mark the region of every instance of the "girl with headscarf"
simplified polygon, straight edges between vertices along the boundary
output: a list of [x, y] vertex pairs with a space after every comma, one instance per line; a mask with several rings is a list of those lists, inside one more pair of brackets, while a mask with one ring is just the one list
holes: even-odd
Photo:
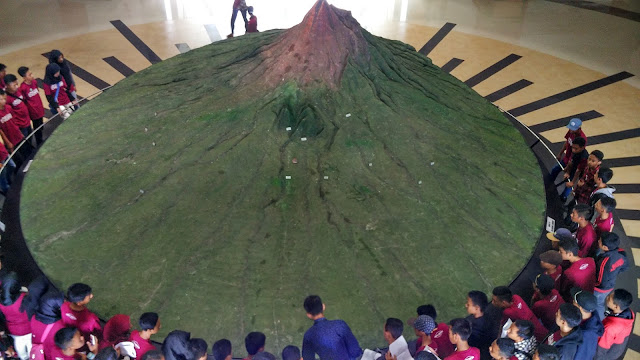
[[66, 82], [68, 86], [67, 93], [70, 99], [74, 100], [77, 104], [76, 84], [72, 74], [70, 63], [64, 57], [63, 53], [59, 50], [54, 50], [50, 51], [49, 59], [49, 63], [54, 63], [60, 66], [61, 77], [62, 76]]
[[39, 277], [29, 285], [29, 292], [23, 303], [26, 311], [30, 319], [30, 324], [32, 332], [32, 342], [33, 346], [32, 351], [43, 351], [45, 358], [49, 356], [51, 347], [55, 347], [54, 336], [58, 330], [62, 329], [64, 325], [61, 319], [61, 313], [60, 308], [64, 301], [64, 295], [59, 291], [51, 286], [48, 280], [43, 277]]
[[61, 69], [59, 65], [55, 63], [50, 63], [46, 68], [43, 83], [44, 92], [53, 113], [58, 113], [62, 116], [64, 116], [64, 111], [67, 109], [71, 110], [72, 103], [67, 93], [68, 88], [65, 80], [61, 75]]
[[7, 329], [14, 341], [14, 349], [21, 360], [28, 360], [31, 347], [31, 329], [27, 313], [23, 306], [23, 301], [26, 295], [20, 291], [21, 287], [18, 282], [16, 274], [12, 272], [5, 276], [2, 280], [0, 299], [0, 311], [4, 316]]
[[179, 330], [174, 330], [168, 334], [162, 346], [162, 350], [165, 360], [196, 360], [190, 348], [190, 333]]

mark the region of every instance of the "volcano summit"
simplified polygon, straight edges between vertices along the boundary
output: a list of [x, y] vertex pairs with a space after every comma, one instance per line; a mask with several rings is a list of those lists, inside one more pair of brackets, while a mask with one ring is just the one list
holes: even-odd
[[494, 106], [406, 44], [377, 37], [362, 29], [349, 13], [320, 0], [300, 24], [288, 30], [251, 34], [220, 42], [171, 58], [125, 79], [80, 110], [59, 127], [35, 158], [23, 187], [21, 219], [29, 247], [45, 273], [65, 287], [78, 280], [92, 285], [96, 296], [90, 307], [105, 318], [120, 312], [136, 317], [144, 311], [157, 311], [162, 317], [164, 334], [178, 327], [210, 340], [225, 337], [240, 345], [246, 332], [257, 330], [267, 333], [267, 350], [278, 351], [291, 342], [299, 344], [309, 323], [302, 311], [302, 300], [311, 293], [323, 296], [329, 317], [346, 319], [363, 346], [378, 346], [381, 341], [380, 329], [386, 317], [407, 318], [424, 301], [434, 304], [444, 320], [462, 314], [467, 291], [507, 284], [528, 260], [543, 223], [544, 195], [539, 166], [518, 132]]

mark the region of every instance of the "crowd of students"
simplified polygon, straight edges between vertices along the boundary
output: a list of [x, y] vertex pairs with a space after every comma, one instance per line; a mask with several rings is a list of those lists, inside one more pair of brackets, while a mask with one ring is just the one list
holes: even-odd
[[[10, 186], [12, 176], [16, 168], [20, 167], [23, 161], [29, 157], [33, 150], [42, 144], [43, 139], [41, 126], [45, 115], [45, 109], [38, 89], [38, 84], [32, 71], [27, 66], [21, 66], [16, 69], [17, 74], [8, 72], [6, 64], [0, 64], [0, 137], [2, 141], [0, 145], [0, 160], [2, 172], [0, 174], [0, 192], [5, 195]], [[53, 114], [58, 113], [66, 119], [78, 104], [78, 100], [70, 64], [59, 50], [52, 50], [50, 54], [49, 63], [46, 67], [42, 86], [50, 108]], [[32, 132], [38, 128], [31, 141], [25, 141]], [[8, 155], [17, 150], [16, 154], [10, 160]]]
[[[375, 359], [398, 360], [421, 359], [473, 360], [486, 359], [509, 360], [554, 360], [617, 359], [624, 353], [634, 322], [634, 313], [630, 308], [634, 296], [624, 289], [614, 289], [617, 276], [628, 268], [626, 253], [619, 247], [620, 239], [613, 231], [614, 188], [607, 185], [613, 175], [612, 169], [601, 166], [605, 155], [600, 150], [586, 151], [587, 140], [579, 119], [570, 119], [563, 149], [558, 155], [559, 164], [549, 173], [553, 181], [563, 171], [562, 197], [565, 202], [573, 195], [567, 206], [566, 228], [560, 228], [546, 236], [552, 241], [552, 249], [539, 255], [542, 272], [533, 280], [534, 296], [527, 302], [504, 285], [494, 288], [490, 298], [483, 291], [473, 290], [467, 294], [466, 304], [467, 318], [455, 318], [447, 323], [438, 323], [434, 305], [418, 306], [416, 317], [407, 321], [417, 338], [408, 342], [403, 336], [404, 322], [395, 318], [386, 319], [382, 336], [389, 344], [385, 349], [363, 350], [346, 322], [324, 318], [324, 305], [318, 296], [307, 296], [303, 306], [313, 324], [304, 335], [302, 351], [295, 345], [286, 346], [280, 355], [283, 360], [320, 359]], [[14, 273], [8, 273], [1, 277], [0, 309], [9, 338], [0, 344], [2, 354], [24, 360], [116, 360], [125, 356], [146, 360], [205, 360], [209, 353], [206, 342], [180, 330], [170, 332], [159, 350], [150, 339], [161, 327], [159, 315], [153, 312], [143, 313], [138, 322], [139, 329], [131, 332], [130, 316], [120, 314], [109, 319], [103, 327], [98, 317], [86, 307], [93, 297], [91, 287], [83, 283], [72, 284], [64, 295], [43, 279], [35, 280], [24, 293]], [[22, 81], [15, 74], [7, 74], [5, 65], [0, 64], [0, 156], [3, 167], [0, 177], [0, 190], [6, 191], [10, 183], [11, 173], [42, 141], [41, 131], [34, 135], [34, 145], [24, 141], [27, 136], [43, 123], [44, 109], [38, 90], [38, 85], [30, 69], [23, 66], [16, 69]], [[51, 111], [63, 115], [77, 105], [75, 86], [69, 65], [62, 53], [53, 49], [42, 85]], [[264, 351], [266, 336], [259, 332], [250, 332], [245, 339], [246, 360], [276, 359], [274, 355]], [[215, 360], [231, 360], [232, 343], [222, 338], [212, 344], [211, 355]], [[19, 147], [18, 164], [8, 159], [8, 154]], [[238, 9], [234, 3], [233, 25]]]

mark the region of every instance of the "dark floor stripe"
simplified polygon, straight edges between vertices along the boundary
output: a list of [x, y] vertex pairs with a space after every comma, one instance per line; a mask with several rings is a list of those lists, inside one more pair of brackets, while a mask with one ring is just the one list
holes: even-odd
[[569, 90], [564, 91], [536, 101], [521, 106], [508, 111], [514, 116], [520, 116], [540, 109], [572, 98], [580, 95], [600, 88], [631, 77], [635, 76], [625, 71], [577, 87]]
[[473, 76], [466, 81], [465, 82], [470, 88], [482, 82], [521, 58], [521, 56], [515, 54], [511, 54], [494, 64], [485, 69], [479, 73]]
[[[83, 68], [75, 64], [68, 59], [66, 59], [70, 66], [73, 76], [76, 76], [81, 79], [98, 89], [103, 89], [110, 86], [110, 84], [102, 80], [96, 76], [89, 72]], [[46, 58], [49, 59], [49, 52], [41, 54]]]
[[[614, 184], [610, 185], [612, 186], [617, 190], [614, 192], [614, 196], [619, 193], [640, 193], [640, 184]], [[615, 172], [614, 170], [614, 175], [613, 180], [615, 180]]]
[[222, 38], [215, 24], [205, 24], [204, 26], [209, 37], [212, 43], [213, 42], [218, 41], [222, 39]]
[[590, 146], [616, 141], [640, 137], [640, 128], [635, 128], [637, 129], [632, 129], [594, 136], [588, 136], [588, 141], [587, 145]]
[[120, 20], [115, 20], [110, 22], [142, 55], [149, 61], [153, 64], [157, 63], [163, 60], [148, 46], [128, 27]]
[[640, 210], [619, 209], [615, 209], [614, 212], [615, 216], [616, 216], [621, 219], [630, 220], [640, 220]]
[[184, 43], [177, 43], [179, 44], [175, 44], [176, 48], [181, 52], [179, 53], [185, 53], [191, 50], [188, 44]]
[[609, 168], [616, 167], [622, 167], [629, 166], [640, 165], [640, 156], [636, 156], [634, 157], [615, 158], [609, 159], [605, 158], [603, 162], [604, 166], [611, 167]]
[[585, 121], [601, 117], [604, 115], [594, 110], [590, 111], [586, 112], [565, 117], [530, 126], [529, 128], [534, 132], [538, 133], [563, 127], [567, 125], [572, 118], [578, 118], [584, 122]]
[[552, 2], [559, 3], [576, 7], [590, 10], [631, 20], [638, 22], [640, 22], [640, 13], [616, 7], [614, 7], [603, 4], [596, 3], [592, 1], [580, 0], [546, 0]]
[[444, 72], [449, 73], [453, 70], [464, 61], [464, 60], [456, 58], [453, 58], [450, 60], [444, 65], [441, 68]]
[[110, 56], [110, 57], [103, 58], [103, 60], [124, 76], [127, 77], [132, 75], [136, 72], [133, 70], [114, 56]]
[[530, 80], [523, 79], [494, 92], [490, 94], [485, 97], [488, 101], [493, 102], [497, 101], [516, 92], [533, 84]]
[[440, 28], [436, 34], [419, 50], [419, 53], [426, 56], [441, 42], [456, 25], [457, 24], [447, 22], [442, 28]]

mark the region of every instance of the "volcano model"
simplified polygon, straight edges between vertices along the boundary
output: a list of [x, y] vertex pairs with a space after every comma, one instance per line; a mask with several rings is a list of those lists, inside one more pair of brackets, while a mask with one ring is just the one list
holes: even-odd
[[383, 320], [389, 316], [407, 319], [421, 303], [436, 304], [442, 321], [463, 314], [466, 291], [507, 284], [528, 260], [543, 223], [544, 195], [539, 166], [517, 131], [494, 106], [405, 44], [376, 37], [361, 28], [348, 12], [318, 1], [299, 26], [286, 30], [247, 35], [207, 46], [162, 62], [124, 80], [69, 118], [38, 153], [23, 187], [21, 217], [28, 244], [45, 273], [65, 287], [78, 280], [93, 285], [95, 298], [89, 306], [105, 318], [117, 313], [131, 314], [134, 319], [145, 310], [161, 313], [164, 334], [177, 327], [209, 340], [226, 337], [240, 350], [245, 333], [256, 330], [267, 333], [267, 350], [278, 351], [291, 342], [299, 345], [304, 331], [310, 324], [301, 306], [307, 294], [320, 294], [327, 305], [327, 316], [345, 318], [364, 347], [382, 345]]

